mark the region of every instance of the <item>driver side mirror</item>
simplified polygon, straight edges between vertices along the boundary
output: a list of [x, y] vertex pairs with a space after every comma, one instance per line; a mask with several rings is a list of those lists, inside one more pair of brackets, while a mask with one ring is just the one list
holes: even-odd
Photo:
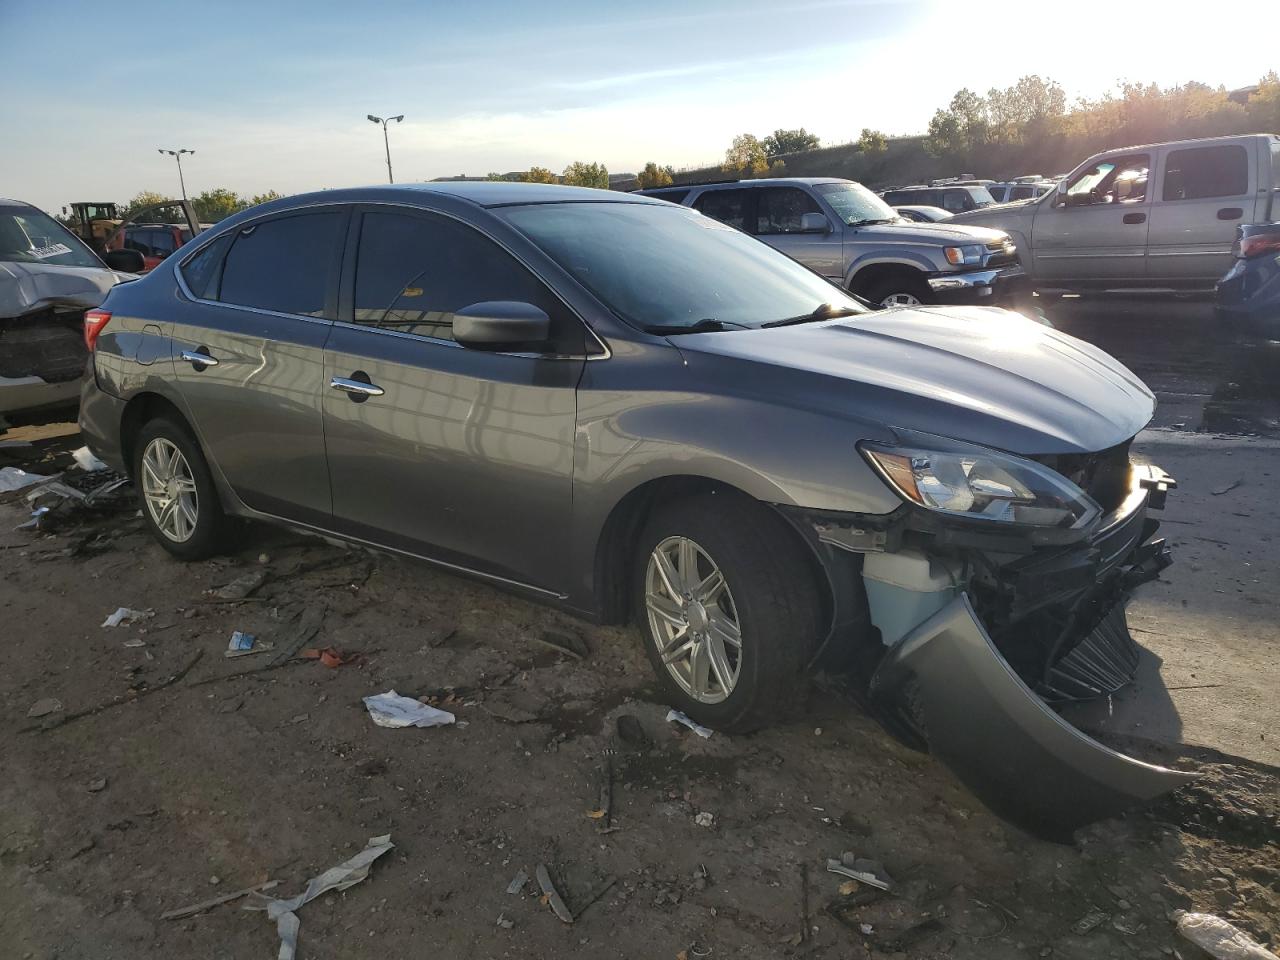
[[825, 215], [819, 212], [806, 212], [801, 215], [800, 230], [801, 233], [820, 233], [824, 234], [830, 232], [831, 228], [830, 223]]
[[529, 303], [510, 301], [486, 301], [473, 304], [455, 312], [452, 327], [455, 341], [467, 348], [491, 351], [533, 351], [545, 348], [550, 336], [550, 319], [545, 311]]

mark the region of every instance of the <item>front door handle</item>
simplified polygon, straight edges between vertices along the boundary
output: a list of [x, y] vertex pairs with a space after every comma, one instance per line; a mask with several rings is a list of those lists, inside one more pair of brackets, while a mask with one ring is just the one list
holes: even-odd
[[220, 362], [208, 354], [206, 347], [201, 346], [195, 350], [183, 350], [181, 353], [181, 360], [191, 363], [197, 372], [209, 367], [217, 366]]
[[356, 371], [351, 378], [333, 377], [330, 382], [330, 387], [347, 393], [353, 401], [362, 402], [370, 397], [382, 396], [385, 392], [382, 388], [369, 382], [366, 375], [361, 371]]
[[1126, 224], [1140, 224], [1146, 221], [1146, 213], [1126, 213], [1123, 218], [1123, 222]]
[[1217, 219], [1224, 221], [1230, 221], [1239, 219], [1243, 217], [1243, 208], [1222, 208], [1217, 213]]

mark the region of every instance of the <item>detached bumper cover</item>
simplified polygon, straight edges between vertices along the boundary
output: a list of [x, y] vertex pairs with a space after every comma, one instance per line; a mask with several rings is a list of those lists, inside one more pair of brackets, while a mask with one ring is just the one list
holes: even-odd
[[1020, 679], [997, 649], [964, 593], [910, 633], [888, 652], [873, 676], [870, 693], [874, 699], [894, 698], [906, 680], [914, 676], [930, 750], [993, 811], [1033, 833], [1053, 839], [1065, 839], [1079, 826], [1111, 816], [1175, 789], [1196, 776], [1140, 762], [1101, 745], [1062, 719]]

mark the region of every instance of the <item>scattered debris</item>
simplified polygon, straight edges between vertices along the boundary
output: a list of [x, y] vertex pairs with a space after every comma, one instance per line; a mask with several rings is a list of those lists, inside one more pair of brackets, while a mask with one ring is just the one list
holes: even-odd
[[453, 724], [456, 719], [453, 713], [437, 709], [410, 698], [399, 695], [393, 689], [385, 693], [362, 698], [375, 725], [384, 727], [399, 728], [411, 726], [418, 727], [430, 727]]
[[116, 611], [108, 616], [101, 625], [104, 628], [112, 628], [123, 625], [128, 625], [140, 620], [154, 617], [154, 611], [149, 609], [141, 611], [120, 606]]
[[1172, 916], [1179, 934], [1202, 949], [1217, 960], [1278, 960], [1277, 955], [1256, 941], [1246, 933], [1227, 921], [1215, 915], [1177, 910]]
[[87, 790], [92, 793], [100, 792], [106, 788], [108, 782], [106, 777], [99, 777], [90, 781], [87, 785]]
[[838, 859], [827, 859], [827, 871], [848, 877], [860, 883], [886, 891], [892, 888], [893, 882], [882, 864], [878, 861], [866, 858], [855, 857], [852, 853], [846, 852]]
[[1244, 481], [1243, 478], [1238, 478], [1221, 487], [1212, 489], [1212, 494], [1216, 496], [1223, 495], [1243, 485]]
[[[89, 708], [70, 713], [61, 719], [62, 724], [67, 723], [100, 713], [106, 710], [126, 704], [135, 702], [141, 698], [164, 689], [183, 679], [203, 656], [204, 650], [197, 650], [184, 666], [164, 680], [140, 689], [131, 689], [128, 694], [118, 696]], [[23, 728], [20, 732], [44, 731], [53, 727], [41, 725]]]
[[227, 648], [224, 652], [224, 657], [231, 658], [251, 655], [274, 649], [274, 645], [268, 642], [259, 642], [256, 636], [237, 630], [232, 633]]
[[687, 715], [680, 711], [674, 709], [670, 709], [666, 717], [667, 722], [673, 721], [677, 722], [687, 727], [699, 736], [703, 738], [710, 738], [714, 731], [691, 720]]
[[496, 921], [496, 925], [504, 929], [512, 929], [514, 926], [514, 921], [506, 918], [504, 914], [500, 914]]
[[42, 698], [33, 703], [27, 713], [27, 718], [40, 718], [61, 711], [63, 708], [61, 701], [55, 698]]
[[541, 635], [537, 638], [537, 642], [572, 656], [580, 660], [587, 658], [590, 654], [590, 650], [583, 638], [576, 634], [554, 631], [543, 631]]
[[873, 925], [868, 923], [862, 923], [858, 926], [863, 935], [870, 936], [874, 931]]
[[89, 472], [93, 472], [102, 471], [108, 469], [106, 464], [92, 453], [87, 446], [83, 446], [75, 450], [71, 454], [77, 465], [82, 471]]
[[297, 949], [297, 941], [300, 924], [296, 911], [310, 901], [330, 890], [344, 891], [367, 878], [373, 862], [393, 848], [389, 834], [370, 838], [365, 848], [355, 856], [311, 879], [303, 893], [289, 900], [273, 899], [256, 892], [252, 894], [255, 900], [244, 905], [243, 909], [265, 911], [270, 919], [275, 920], [281, 943], [277, 960], [294, 960]]
[[360, 652], [343, 652], [333, 647], [327, 647], [322, 649], [310, 648], [302, 650], [300, 655], [303, 659], [318, 660], [323, 666], [332, 669], [348, 665], [357, 665], [363, 662], [364, 658]]
[[136, 638], [124, 641], [123, 646], [126, 648], [141, 648], [146, 646], [146, 641], [139, 638]]
[[529, 878], [527, 872], [521, 867], [506, 889], [507, 895], [514, 895], [520, 893], [527, 883]]
[[159, 916], [159, 920], [167, 920], [184, 919], [204, 912], [213, 908], [251, 894], [273, 889], [279, 885], [279, 881], [273, 880], [232, 892], [213, 898], [163, 913]]
[[41, 522], [50, 512], [50, 507], [46, 506], [41, 506], [32, 510], [30, 514], [30, 519], [14, 527], [14, 531], [21, 530], [26, 530], [41, 529]]
[[545, 901], [550, 905], [553, 911], [560, 920], [567, 924], [574, 923], [574, 917], [553, 884], [549, 873], [545, 865], [541, 863], [537, 865], [535, 873]]
[[15, 467], [6, 466], [0, 469], [0, 493], [15, 491], [37, 483], [54, 479], [54, 477], [32, 474]]
[[701, 811], [693, 818], [696, 825], [709, 828], [714, 825], [714, 814], [706, 811]]
[[1070, 927], [1072, 932], [1082, 936], [1087, 934], [1099, 927], [1110, 919], [1110, 914], [1094, 907]]
[[229, 601], [242, 600], [250, 596], [267, 581], [267, 573], [263, 570], [252, 570], [234, 579], [225, 585], [209, 592], [213, 597], [220, 600]]
[[613, 793], [613, 778], [614, 774], [611, 754], [606, 754], [604, 761], [601, 765], [599, 772], [599, 806], [588, 813], [588, 818], [599, 820], [598, 833], [605, 834], [613, 832], [617, 829], [612, 823]]

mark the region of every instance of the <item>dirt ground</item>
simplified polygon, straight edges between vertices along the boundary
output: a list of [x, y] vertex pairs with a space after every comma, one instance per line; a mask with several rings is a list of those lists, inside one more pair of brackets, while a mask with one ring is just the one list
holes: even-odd
[[[666, 720], [635, 633], [580, 624], [554, 611], [420, 565], [254, 527], [237, 555], [188, 566], [172, 560], [144, 534], [130, 504], [44, 533], [12, 529], [28, 515], [19, 494], [0, 503], [0, 621], [7, 667], [0, 675], [0, 721], [6, 725], [0, 786], [0, 939], [5, 957], [69, 960], [275, 957], [275, 925], [235, 901], [188, 919], [160, 920], [161, 913], [272, 879], [285, 898], [383, 833], [396, 844], [364, 882], [301, 907], [300, 958], [845, 957], [1066, 958], [1195, 956], [1167, 919], [1175, 907], [1220, 913], [1268, 944], [1280, 943], [1280, 787], [1275, 762], [1278, 570], [1267, 546], [1279, 523], [1252, 471], [1269, 469], [1274, 450], [1230, 441], [1232, 456], [1167, 432], [1142, 449], [1185, 482], [1168, 511], [1179, 562], [1133, 606], [1138, 636], [1164, 670], [1092, 723], [1120, 745], [1156, 761], [1202, 770], [1203, 780], [1143, 810], [1081, 830], [1071, 846], [1037, 841], [993, 817], [936, 763], [897, 744], [842, 694], [836, 678], [820, 678], [801, 719], [753, 736], [701, 738]], [[454, 711], [457, 726], [384, 730], [371, 723], [361, 697], [393, 689]], [[825, 861], [846, 851], [881, 860], [898, 884], [892, 895], [844, 893]], [[539, 899], [536, 881], [508, 894], [512, 878], [546, 864], [577, 922], [565, 924]], [[75, 437], [39, 440], [24, 458], [41, 473], [65, 465]], [[330, 646], [364, 655], [362, 662], [335, 668], [289, 657], [294, 649]], [[222, 654], [232, 630], [250, 631], [275, 649], [233, 661]], [[253, 572], [266, 579], [245, 601], [222, 601], [209, 592]], [[541, 642], [548, 631], [582, 637], [590, 654], [581, 661]], [[130, 626], [99, 626], [120, 605], [155, 614]], [[62, 709], [38, 720], [27, 713], [42, 698], [57, 698]], [[1210, 491], [1247, 472], [1251, 481], [1218, 496]], [[612, 785], [608, 816], [598, 818], [605, 779]]]

